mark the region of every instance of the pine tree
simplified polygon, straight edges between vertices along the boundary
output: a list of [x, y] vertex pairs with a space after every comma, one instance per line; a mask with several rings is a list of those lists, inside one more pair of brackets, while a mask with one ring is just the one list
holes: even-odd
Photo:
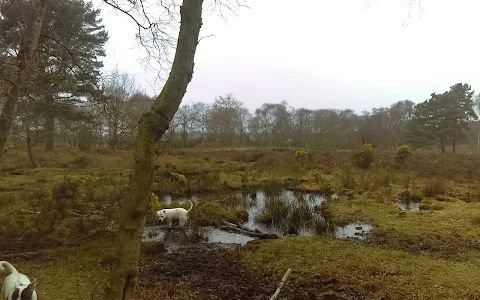
[[443, 154], [448, 143], [452, 143], [452, 152], [456, 152], [456, 145], [459, 138], [463, 137], [468, 128], [468, 122], [472, 119], [478, 118], [474, 111], [473, 91], [471, 91], [470, 85], [459, 83], [452, 86], [449, 91], [440, 94], [432, 93], [430, 99], [416, 105], [413, 119], [407, 125], [407, 132], [410, 144], [415, 147], [423, 147], [439, 143]]
[[[108, 39], [108, 35], [101, 24], [100, 11], [93, 9], [92, 3], [86, 3], [82, 0], [59, 0], [49, 2], [42, 27], [42, 33], [36, 50], [35, 61], [35, 68], [26, 89], [31, 96], [37, 100], [35, 106], [36, 114], [42, 116], [44, 120], [45, 149], [52, 149], [54, 142], [55, 120], [61, 119], [68, 120], [78, 120], [86, 115], [77, 107], [84, 102], [86, 97], [91, 97], [95, 93], [100, 74], [100, 69], [104, 64], [97, 58], [105, 56], [104, 45]], [[0, 22], [1, 33], [4, 37], [4, 42], [12, 49], [17, 49], [19, 29], [28, 17], [25, 7], [29, 4], [27, 0], [18, 0], [8, 5], [4, 4], [0, 8], [4, 17]]]

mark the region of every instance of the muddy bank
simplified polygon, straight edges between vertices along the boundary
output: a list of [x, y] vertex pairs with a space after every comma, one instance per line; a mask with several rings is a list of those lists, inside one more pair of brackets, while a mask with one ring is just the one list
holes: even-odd
[[[173, 253], [161, 253], [152, 258], [152, 263], [141, 268], [141, 274], [140, 295], [150, 295], [151, 286], [160, 281], [170, 285], [169, 299], [265, 299], [275, 292], [277, 283], [262, 275], [251, 272], [230, 252], [211, 245], [204, 244], [196, 245], [192, 244], [178, 249]], [[186, 288], [189, 295], [184, 294]]]
[[[237, 250], [219, 248], [213, 245], [205, 244], [192, 244], [177, 249], [174, 253], [159, 252], [149, 259], [149, 263], [141, 268], [141, 282], [139, 288], [139, 299], [149, 299], [155, 295], [155, 289], [159, 290], [170, 299], [197, 299], [201, 300], [214, 299], [237, 300], [268, 299], [272, 296], [276, 289], [281, 277], [266, 273], [256, 273], [246, 267], [240, 260]], [[288, 280], [278, 299], [296, 300], [303, 299], [362, 299], [362, 292], [343, 287], [334, 277], [324, 278], [319, 276], [315, 282], [296, 284], [294, 279]], [[253, 250], [256, 246], [252, 245], [248, 251]], [[294, 270], [293, 277], [298, 270]]]

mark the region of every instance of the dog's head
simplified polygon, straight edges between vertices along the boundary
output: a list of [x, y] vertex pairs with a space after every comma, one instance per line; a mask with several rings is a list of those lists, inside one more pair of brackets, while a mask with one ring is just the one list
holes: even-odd
[[30, 284], [24, 288], [18, 287], [14, 290], [11, 296], [12, 298], [10, 299], [15, 300], [38, 300], [39, 298], [36, 289], [36, 285], [37, 283], [35, 277]]
[[158, 222], [162, 222], [166, 219], [167, 215], [165, 210], [163, 209], [161, 210], [160, 210], [156, 212], [157, 220]]

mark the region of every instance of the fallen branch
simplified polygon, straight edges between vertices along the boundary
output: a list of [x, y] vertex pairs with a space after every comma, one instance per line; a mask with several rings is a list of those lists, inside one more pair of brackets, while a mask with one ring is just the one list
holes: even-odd
[[228, 230], [236, 232], [247, 236], [260, 238], [261, 239], [278, 239], [278, 236], [274, 234], [267, 233], [256, 231], [254, 231], [250, 229], [240, 225], [231, 223], [224, 221], [221, 222], [225, 225], [218, 227], [222, 230], [224, 230], [228, 231]]
[[16, 209], [12, 210], [8, 212], [1, 215], [0, 216], [1, 217], [5, 216], [18, 211], [21, 212], [35, 214], [40, 214], [40, 212], [33, 211], [20, 209]]
[[285, 284], [288, 278], [292, 271], [291, 268], [288, 268], [288, 269], [282, 278], [280, 283], [276, 291], [272, 297], [271, 296], [270, 300], [273, 300], [277, 298], [280, 293], [281, 290]]
[[17, 258], [29, 258], [42, 255], [46, 255], [44, 251], [36, 251], [34, 252], [25, 252], [9, 254], [5, 254], [1, 255], [2, 259]]

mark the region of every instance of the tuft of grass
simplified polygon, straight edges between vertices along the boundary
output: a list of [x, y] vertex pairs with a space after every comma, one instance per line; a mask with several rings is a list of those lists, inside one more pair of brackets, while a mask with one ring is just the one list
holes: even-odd
[[446, 181], [440, 178], [433, 178], [433, 179], [426, 181], [425, 185], [422, 190], [425, 197], [435, 197], [439, 195], [445, 195], [447, 192], [448, 187]]
[[444, 205], [443, 205], [437, 201], [432, 199], [425, 199], [420, 202], [420, 209], [425, 210], [442, 210], [444, 209]]
[[194, 208], [191, 213], [191, 219], [200, 225], [207, 226], [214, 225], [222, 221], [232, 222], [234, 223], [238, 221], [238, 219], [235, 211], [228, 210], [222, 205], [214, 202], [206, 201], [200, 201]]
[[356, 183], [356, 181], [351, 169], [347, 167], [343, 171], [340, 175], [340, 188], [351, 190], [355, 189]]
[[422, 194], [421, 194], [417, 191], [413, 191], [409, 189], [405, 188], [406, 189], [402, 189], [397, 195], [398, 200], [406, 202], [418, 202], [422, 200], [423, 198]]
[[271, 196], [265, 201], [265, 205], [262, 211], [255, 217], [256, 221], [275, 228], [282, 234], [290, 233], [291, 234], [298, 234], [302, 229], [315, 228], [318, 224], [315, 223], [315, 213], [314, 208], [307, 203], [302, 201], [290, 201], [279, 196]]

